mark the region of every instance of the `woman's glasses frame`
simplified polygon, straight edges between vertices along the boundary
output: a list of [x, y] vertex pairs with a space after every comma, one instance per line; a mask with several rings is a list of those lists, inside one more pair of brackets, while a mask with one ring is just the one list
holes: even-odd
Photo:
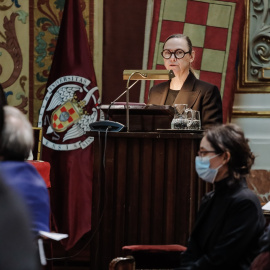
[[200, 151], [200, 150], [197, 152], [198, 156], [203, 157], [209, 153], [216, 153], [216, 151]]
[[[174, 51], [173, 52], [167, 49], [164, 49], [161, 53], [162, 57], [165, 59], [170, 59], [173, 54], [176, 59], [180, 59], [184, 58], [185, 55], [189, 53], [190, 55], [191, 51], [188, 51], [186, 52], [181, 49], [178, 49]], [[164, 56], [165, 53], [171, 54], [168, 57]], [[179, 54], [180, 52], [180, 57], [178, 54], [177, 56], [177, 52]]]

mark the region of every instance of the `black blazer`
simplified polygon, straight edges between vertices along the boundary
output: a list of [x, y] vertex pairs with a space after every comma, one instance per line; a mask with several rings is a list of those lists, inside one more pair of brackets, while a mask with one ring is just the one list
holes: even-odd
[[[201, 116], [202, 128], [205, 129], [212, 125], [222, 123], [222, 103], [220, 94], [217, 86], [208, 83], [197, 79], [191, 71], [187, 78], [177, 96], [173, 105], [176, 104], [188, 104], [189, 108], [200, 111]], [[169, 90], [170, 82], [171, 81], [167, 81], [154, 86], [150, 90], [148, 104], [163, 105], [165, 104], [166, 98]]]
[[264, 230], [265, 224], [265, 219], [262, 212], [261, 205], [256, 195], [247, 187], [245, 179], [239, 180], [234, 185], [232, 179], [228, 178], [215, 183], [216, 190], [206, 195], [202, 202], [188, 245], [187, 251], [183, 254], [182, 261], [183, 269], [197, 269], [236, 270], [247, 270], [255, 257], [258, 253], [259, 249], [259, 239]]

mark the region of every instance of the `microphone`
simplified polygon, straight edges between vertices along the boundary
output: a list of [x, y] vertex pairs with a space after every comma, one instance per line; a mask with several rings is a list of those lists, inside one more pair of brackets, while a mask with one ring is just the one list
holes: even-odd
[[[126, 94], [127, 97], [126, 102], [126, 117], [127, 131], [129, 131], [129, 89], [130, 89], [140, 80], [164, 80], [173, 78], [174, 76], [173, 72], [170, 70], [142, 70], [138, 71], [132, 70], [124, 70], [123, 74], [123, 78], [124, 80], [128, 80], [126, 90], [122, 93], [114, 100], [111, 103], [108, 108], [105, 119], [104, 121], [97, 121], [93, 123], [90, 124], [90, 129], [93, 131], [99, 131], [108, 132], [106, 131], [118, 132], [122, 130], [125, 126], [122, 124], [118, 122], [112, 121], [109, 120], [109, 112], [111, 108], [111, 106], [125, 94]], [[130, 87], [129, 85], [129, 81], [132, 80], [136, 80]]]

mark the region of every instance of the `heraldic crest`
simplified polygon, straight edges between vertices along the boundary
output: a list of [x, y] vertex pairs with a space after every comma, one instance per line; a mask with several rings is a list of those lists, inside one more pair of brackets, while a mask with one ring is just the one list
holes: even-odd
[[[99, 111], [100, 103], [97, 99], [98, 95], [98, 88], [94, 87], [89, 90], [86, 88], [91, 82], [90, 80], [77, 76], [66, 76], [60, 78], [50, 85], [44, 98], [39, 117], [39, 126], [43, 126], [43, 144], [48, 147], [57, 150], [73, 150], [79, 148], [85, 148], [92, 142], [93, 138], [89, 137], [84, 141], [74, 141], [84, 135], [90, 130], [90, 124], [98, 120], [99, 118]], [[71, 142], [67, 144], [68, 140]]]

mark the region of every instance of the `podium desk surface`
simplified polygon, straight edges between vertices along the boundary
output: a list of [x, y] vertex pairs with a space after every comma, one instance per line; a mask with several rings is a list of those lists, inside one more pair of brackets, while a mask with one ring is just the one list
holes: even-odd
[[[168, 105], [156, 105], [148, 104], [150, 105], [139, 103], [130, 103], [129, 108], [129, 110], [130, 114], [141, 115], [171, 115], [173, 118], [174, 113], [174, 109], [172, 106]], [[119, 114], [126, 114], [126, 109], [127, 109], [126, 105], [117, 105], [115, 104], [111, 106], [109, 105], [101, 105], [101, 110], [102, 110], [110, 115]]]
[[87, 135], [94, 137], [99, 137], [99, 136], [103, 137], [107, 134], [108, 137], [129, 138], [157, 138], [164, 139], [168, 138], [177, 139], [201, 139], [203, 136], [203, 131], [198, 132], [198, 131], [194, 132], [190, 131], [191, 132], [180, 132], [176, 131], [176, 132], [171, 131], [165, 132], [167, 131], [147, 132], [105, 132], [91, 131], [86, 133], [89, 134]]

